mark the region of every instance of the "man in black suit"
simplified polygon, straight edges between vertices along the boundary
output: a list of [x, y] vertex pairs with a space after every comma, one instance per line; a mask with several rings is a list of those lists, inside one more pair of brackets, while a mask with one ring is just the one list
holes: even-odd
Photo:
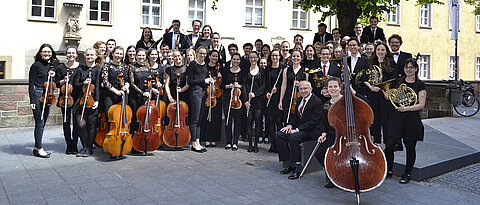
[[382, 28], [381, 28], [377, 26], [378, 22], [378, 18], [375, 16], [371, 16], [370, 19], [370, 25], [364, 28], [363, 30], [363, 34], [365, 34], [368, 38], [368, 42], [374, 43], [379, 40], [383, 42], [386, 42], [385, 35]]
[[354, 29], [353, 33], [349, 34], [350, 37], [354, 37], [358, 39], [360, 44], [363, 44], [368, 43], [368, 36], [366, 36], [363, 32], [363, 25], [360, 23], [356, 23], [354, 27]]
[[313, 140], [317, 139], [321, 134], [324, 129], [323, 125], [320, 121], [320, 114], [323, 104], [321, 100], [312, 93], [312, 87], [309, 81], [301, 81], [299, 84], [299, 91], [301, 96], [297, 100], [297, 107], [296, 111], [292, 116], [286, 127], [283, 128], [275, 134], [275, 139], [279, 155], [279, 160], [283, 162], [289, 162], [286, 168], [279, 173], [286, 174], [293, 172], [288, 178], [297, 180], [302, 170], [301, 153], [300, 143], [304, 141]]
[[404, 74], [404, 61], [409, 58], [412, 58], [412, 54], [406, 52], [400, 51], [400, 48], [403, 42], [401, 36], [397, 34], [393, 34], [393, 35], [389, 37], [388, 42], [391, 49], [391, 53], [393, 54], [394, 64], [391, 65], [393, 71], [395, 75], [395, 77], [399, 77], [400, 75]]
[[356, 76], [359, 72], [368, 68], [369, 60], [368, 58], [362, 57], [360, 53], [358, 51], [359, 47], [359, 43], [357, 38], [352, 38], [348, 40], [347, 45], [348, 43], [348, 48], [351, 54], [347, 61], [350, 73], [352, 85], [354, 90], [361, 94], [365, 96], [367, 92], [367, 87], [365, 86], [357, 86], [355, 82]]
[[326, 45], [324, 44], [330, 40], [333, 40], [332, 34], [326, 32], [327, 26], [325, 23], [320, 23], [318, 26], [318, 32], [314, 34], [316, 35], [314, 37], [313, 43], [312, 45], [318, 42], [322, 43], [322, 45]]
[[184, 34], [180, 33], [180, 21], [178, 20], [173, 20], [172, 23], [173, 27], [173, 31], [165, 34], [162, 43], [167, 45], [173, 50], [177, 49], [183, 51], [181, 52], [185, 52], [188, 47], [189, 47], [187, 38]]
[[[321, 58], [320, 67], [322, 69], [317, 75], [317, 77], [322, 77], [326, 75], [329, 76], [341, 77], [341, 70], [336, 63], [331, 63], [329, 60], [331, 55], [328, 47], [322, 47], [320, 51]], [[324, 102], [328, 99], [322, 94], [327, 90], [323, 91], [323, 86], [322, 84], [319, 88], [316, 84], [315, 81], [315, 73], [311, 74], [308, 74], [312, 77], [309, 77], [309, 81], [312, 83], [313, 87], [313, 93], [323, 101], [321, 102]]]
[[201, 25], [202, 27], [202, 22], [199, 20], [193, 20], [192, 22], [192, 26], [193, 32], [190, 34], [186, 35], [187, 39], [188, 46], [193, 49], [195, 47], [196, 41], [202, 37], [199, 31], [200, 31]]

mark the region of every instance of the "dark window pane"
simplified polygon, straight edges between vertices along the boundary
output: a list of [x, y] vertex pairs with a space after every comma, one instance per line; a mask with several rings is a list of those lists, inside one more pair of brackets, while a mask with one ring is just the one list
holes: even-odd
[[54, 17], [54, 12], [55, 12], [54, 8], [45, 8], [45, 17]]
[[90, 11], [90, 15], [89, 19], [92, 20], [98, 20], [98, 12], [94, 11]]
[[41, 5], [42, 4], [42, 0], [32, 0], [32, 5]]
[[6, 62], [4, 61], [0, 61], [0, 79], [5, 79], [5, 66]]
[[34, 16], [41, 16], [41, 7], [35, 7], [37, 6], [33, 7], [32, 6], [32, 10], [31, 13], [32, 11], [31, 15]]
[[160, 4], [160, 0], [153, 0], [152, 3], [155, 4]]
[[142, 17], [142, 23], [146, 25], [147, 24], [149, 24], [149, 17], [144, 15]]
[[160, 15], [160, 7], [152, 7], [152, 11], [153, 15]]
[[101, 2], [101, 10], [104, 11], [110, 11], [110, 3], [108, 2]]
[[109, 19], [109, 13], [107, 12], [102, 12], [101, 15], [101, 21], [107, 21], [108, 23]]
[[54, 6], [55, 2], [55, 0], [45, 0], [45, 5], [48, 6]]
[[150, 3], [150, 0], [143, 0], [144, 3]]
[[148, 15], [149, 13], [149, 6], [142, 6], [142, 14]]
[[90, 1], [90, 9], [94, 10], [98, 10], [98, 1]]

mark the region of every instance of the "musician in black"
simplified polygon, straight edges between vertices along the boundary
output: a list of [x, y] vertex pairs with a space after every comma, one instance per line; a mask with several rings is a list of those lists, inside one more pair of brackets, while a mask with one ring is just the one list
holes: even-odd
[[172, 21], [172, 23], [173, 27], [172, 32], [166, 33], [162, 42], [162, 44], [168, 45], [171, 50], [178, 49], [182, 51], [183, 53], [189, 46], [188, 41], [186, 36], [180, 32], [180, 21], [176, 19]]
[[197, 152], [202, 153], [208, 151], [200, 143], [200, 135], [201, 129], [199, 121], [201, 114], [203, 111], [205, 99], [205, 89], [207, 86], [213, 79], [208, 77], [208, 71], [207, 71], [205, 59], [207, 55], [207, 49], [202, 46], [197, 49], [197, 59], [189, 64], [187, 71], [187, 80], [190, 87], [190, 103], [189, 110], [190, 122], [189, 126], [192, 140], [191, 150]]
[[[359, 44], [358, 39], [354, 38], [352, 38], [347, 41], [348, 47], [349, 52], [350, 50], [351, 56], [349, 56], [347, 60], [348, 66], [350, 68], [351, 78], [355, 80], [356, 76], [359, 72], [368, 68], [369, 59], [361, 56], [359, 52]], [[366, 96], [367, 91], [367, 87], [361, 87], [357, 86], [354, 82], [354, 84], [352, 84], [354, 90], [359, 93], [365, 96]]]
[[[216, 101], [216, 105], [211, 107], [212, 108], [206, 107], [206, 110], [201, 117], [201, 141], [205, 141], [205, 147], [216, 147], [216, 142], [221, 140], [221, 136], [222, 116], [222, 97], [216, 98], [214, 92], [209, 91], [213, 97]], [[208, 51], [208, 57], [207, 70], [209, 77], [216, 77], [217, 81], [222, 78], [222, 74], [219, 72], [224, 69], [221, 68], [220, 55], [219, 51], [215, 50]], [[211, 91], [215, 91], [215, 85], [217, 82], [215, 81], [212, 87]], [[206, 100], [209, 100], [208, 96], [206, 92]], [[215, 127], [217, 129], [211, 129]], [[222, 86], [219, 84], [220, 88]], [[213, 99], [211, 102], [213, 103]]]
[[283, 127], [280, 131], [276, 133], [275, 138], [279, 155], [279, 160], [288, 163], [286, 168], [279, 173], [286, 174], [293, 172], [288, 178], [297, 180], [302, 170], [301, 153], [300, 143], [304, 141], [314, 140], [324, 132], [323, 124], [321, 123], [321, 117], [322, 101], [312, 93], [312, 88], [310, 82], [304, 80], [299, 83], [300, 98], [296, 99], [298, 107], [296, 108], [296, 112], [292, 114], [291, 119], [287, 124], [287, 126]]
[[192, 22], [192, 26], [193, 32], [190, 34], [186, 35], [188, 42], [189, 48], [194, 48], [196, 43], [199, 38], [202, 38], [202, 36], [199, 32], [202, 26], [202, 22], [199, 20], [193, 20]]
[[[46, 158], [50, 158], [50, 153], [46, 152], [43, 148], [42, 143], [43, 134], [45, 125], [49, 114], [50, 108], [50, 104], [46, 103], [44, 107], [44, 102], [40, 102], [40, 100], [44, 91], [44, 83], [47, 82], [48, 76], [53, 79], [55, 75], [54, 68], [58, 61], [56, 57], [56, 54], [53, 48], [50, 44], [42, 44], [35, 56], [35, 61], [30, 68], [29, 73], [29, 87], [28, 87], [30, 103], [30, 107], [32, 110], [35, 123], [34, 133], [35, 145], [33, 150], [33, 154], [38, 157]], [[41, 119], [42, 113], [43, 106], [44, 108], [43, 119]]]
[[[253, 51], [249, 54], [250, 69], [245, 74], [243, 78], [243, 86], [242, 93], [246, 93], [243, 96], [245, 107], [248, 113], [247, 122], [248, 129], [249, 143], [248, 152], [258, 152], [258, 147], [259, 137], [261, 133], [263, 125], [262, 117], [262, 113], [264, 109], [264, 100], [263, 96], [265, 92], [265, 77], [264, 70], [258, 67], [259, 57], [257, 52]], [[253, 138], [255, 138], [253, 145], [252, 144]], [[255, 124], [255, 130], [252, 129]]]
[[332, 76], [340, 78], [342, 73], [341, 69], [336, 62], [331, 62], [329, 61], [331, 54], [330, 56], [329, 48], [327, 47], [322, 47], [320, 51], [321, 56], [320, 63], [319, 67], [322, 69], [317, 72], [318, 73], [313, 73], [309, 74], [308, 78], [311, 83], [312, 83], [313, 87], [313, 93], [317, 96], [323, 101], [321, 102], [325, 102], [329, 99], [326, 96], [326, 91], [324, 88], [323, 82], [320, 81], [321, 86], [317, 86], [317, 79], [326, 76]]
[[[100, 82], [101, 68], [96, 65], [97, 53], [94, 48], [88, 48], [85, 52], [86, 65], [81, 65], [75, 72], [73, 76], [72, 83], [75, 91], [76, 90], [74, 98], [76, 99], [73, 107], [74, 121], [74, 125], [76, 132], [80, 138], [83, 147], [77, 155], [77, 157], [87, 157], [93, 154], [93, 144], [95, 140], [98, 112], [98, 107], [100, 99]], [[82, 98], [85, 94], [83, 90], [84, 85], [87, 89], [88, 84], [95, 86], [93, 90], [87, 90], [92, 93], [92, 95], [94, 102], [92, 107], [88, 108], [85, 103], [85, 99], [82, 102]], [[83, 118], [81, 117], [83, 112]]]
[[284, 116], [284, 120], [286, 120], [289, 112], [291, 112], [291, 108], [294, 103], [296, 96], [291, 97], [293, 94], [298, 93], [298, 87], [293, 91], [293, 85], [298, 86], [298, 82], [302, 80], [306, 80], [306, 68], [300, 65], [302, 58], [301, 51], [294, 50], [291, 55], [292, 61], [292, 65], [283, 70], [282, 82], [280, 96], [280, 100], [278, 105], [278, 109], [283, 110]]
[[389, 47], [390, 45], [392, 56], [393, 54], [393, 59], [394, 63], [391, 65], [396, 77], [398, 77], [404, 74], [403, 67], [404, 69], [404, 63], [406, 59], [411, 58], [412, 58], [412, 54], [407, 52], [401, 51], [400, 48], [403, 43], [402, 37], [401, 36], [397, 34], [393, 34], [393, 35], [389, 37], [388, 41]]
[[146, 50], [150, 49], [151, 48], [156, 48], [156, 45], [154, 40], [153, 39], [153, 34], [150, 27], [146, 27], [144, 28], [143, 28], [141, 37], [136, 44], [136, 46], [135, 46], [137, 49], [142, 48]]
[[202, 37], [198, 39], [195, 45], [195, 49], [197, 49], [197, 51], [200, 46], [207, 48], [207, 49], [212, 46], [212, 35], [213, 31], [211, 26], [209, 25], [204, 25], [202, 29]]
[[[165, 90], [169, 104], [177, 101], [177, 92], [179, 92], [179, 96], [180, 100], [188, 104], [189, 102], [189, 93], [187, 92], [189, 88], [186, 77], [187, 73], [187, 66], [183, 64], [184, 60], [180, 50], [174, 50], [173, 55], [174, 53], [174, 65], [166, 68], [165, 73]], [[179, 85], [177, 85], [177, 81], [178, 77], [177, 74], [180, 74]], [[177, 86], [179, 86], [181, 90], [177, 90]]]
[[279, 110], [278, 106], [280, 99], [280, 91], [282, 83], [282, 77], [283, 71], [286, 66], [280, 63], [281, 56], [279, 50], [273, 50], [270, 55], [270, 62], [266, 69], [266, 96], [268, 104], [266, 108], [266, 112], [265, 116], [268, 129], [267, 136], [271, 141], [271, 145], [268, 151], [271, 152], [277, 152], [275, 140], [274, 135], [283, 127], [282, 122], [283, 114], [281, 110]]
[[[241, 104], [241, 95], [245, 95], [243, 93], [239, 93], [231, 88], [236, 88], [241, 91], [242, 85], [241, 70], [239, 66], [241, 61], [241, 55], [238, 53], [233, 53], [231, 56], [231, 62], [232, 66], [223, 73], [222, 84], [224, 88], [223, 92], [224, 112], [226, 124], [225, 128], [226, 142], [227, 143], [225, 147], [226, 150], [232, 149], [232, 151], [238, 150], [238, 141], [240, 133], [242, 116], [242, 112], [244, 112], [243, 105], [237, 107], [231, 106], [232, 102], [240, 100]], [[232, 124], [234, 130], [232, 135]]]
[[416, 155], [416, 151], [415, 149], [417, 141], [423, 141], [424, 135], [424, 129], [420, 115], [420, 110], [424, 108], [426, 99], [426, 88], [425, 83], [418, 78], [418, 64], [414, 59], [410, 58], [404, 62], [404, 69], [405, 75], [398, 80], [393, 88], [397, 88], [399, 85], [404, 84], [408, 87], [413, 89], [418, 98], [418, 103], [413, 105], [405, 106], [402, 105], [398, 107], [392, 112], [389, 127], [390, 136], [387, 140], [385, 153], [388, 167], [387, 177], [391, 177], [392, 173], [394, 158], [394, 149], [399, 139], [403, 138], [403, 143], [405, 144], [406, 152], [406, 165], [405, 170], [400, 179], [400, 183], [408, 183], [410, 179], [410, 174], [415, 163]]

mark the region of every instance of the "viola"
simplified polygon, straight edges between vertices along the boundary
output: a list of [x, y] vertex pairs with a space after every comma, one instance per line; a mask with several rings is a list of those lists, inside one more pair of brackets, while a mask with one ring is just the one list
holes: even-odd
[[[369, 133], [369, 128], [373, 121], [373, 112], [369, 105], [359, 98], [353, 95], [350, 86], [350, 80], [348, 68], [343, 71], [345, 78], [345, 94], [339, 101], [332, 105], [328, 113], [328, 117], [329, 123], [336, 129], [336, 137], [334, 145], [327, 149], [325, 160], [325, 169], [328, 176], [334, 185], [344, 190], [356, 193], [358, 204], [360, 191], [369, 191], [379, 186], [385, 179], [387, 172], [386, 161], [385, 156], [381, 148], [372, 143]], [[343, 61], [343, 66], [348, 66], [346, 54], [344, 54]]]
[[[191, 134], [189, 128], [185, 123], [188, 113], [188, 107], [186, 103], [180, 100], [179, 96], [179, 92], [176, 92], [176, 97], [177, 97], [175, 102], [169, 104], [167, 108], [167, 114], [169, 121], [168, 125], [165, 128], [163, 138], [164, 142], [167, 146], [177, 148], [185, 146], [189, 143], [191, 138]], [[180, 81], [180, 72], [177, 75], [177, 90], [179, 89]]]
[[[242, 103], [240, 98], [241, 92], [241, 90], [242, 89], [233, 87], [231, 92], [231, 97], [232, 99], [230, 103], [231, 108], [236, 109], [240, 109], [242, 107]], [[238, 77], [237, 73], [235, 73], [234, 78], [234, 82], [238, 82]]]
[[[61, 92], [62, 94], [59, 100], [59, 105], [65, 108], [65, 114], [66, 112], [67, 107], [71, 107], [73, 105], [74, 101], [71, 95], [71, 94], [73, 90], [73, 86], [69, 83], [70, 79], [70, 70], [71, 69], [67, 68], [67, 72], [65, 84], [64, 83], [61, 87]], [[66, 114], [65, 116], [64, 123], [66, 120]]]
[[105, 112], [100, 114], [99, 115], [98, 120], [98, 124], [95, 141], [96, 146], [101, 147], [103, 147], [105, 137], [108, 131], [108, 124], [107, 124]]
[[[55, 100], [54, 91], [56, 89], [56, 85], [54, 81], [53, 83], [53, 78], [48, 74], [47, 80], [44, 84], [44, 89], [43, 94], [40, 100], [40, 102], [43, 102], [41, 118], [42, 121], [43, 119], [44, 113], [46, 105], [48, 104], [50, 105], [55, 104]], [[51, 63], [50, 66], [49, 72], [53, 69], [53, 65]]]
[[[222, 80], [222, 78], [217, 76], [215, 76], [214, 78], [213, 76], [214, 82], [215, 92], [215, 96], [216, 98], [220, 98], [222, 94], [221, 86]], [[217, 72], [218, 74], [220, 68], [220, 64], [218, 61], [216, 65]]]
[[[88, 83], [88, 84], [83, 85], [82, 90], [84, 94], [80, 100], [80, 105], [83, 105], [81, 116], [81, 119], [83, 119], [84, 112], [86, 107], [89, 108], [93, 107], [95, 101], [92, 95], [93, 91], [94, 91], [95, 87], [92, 83], [91, 85], [91, 80]], [[91, 78], [92, 68], [89, 68], [89, 74], [88, 79], [92, 79]]]
[[[215, 107], [217, 103], [216, 98], [216, 89], [214, 87], [214, 82], [210, 82], [206, 90], [207, 94], [207, 99], [205, 101], [205, 106], [210, 108], [211, 110], [211, 107]], [[208, 75], [209, 73], [209, 78], [211, 78], [211, 73], [209, 70]]]
[[[290, 107], [289, 111], [287, 115], [287, 123], [289, 122], [290, 114], [293, 113], [291, 114], [295, 113], [296, 109], [296, 98], [297, 100], [300, 96], [300, 92], [299, 94], [297, 86], [294, 80], [292, 88], [292, 95], [290, 101]], [[300, 79], [297, 75], [296, 80], [296, 81], [300, 81]]]
[[[121, 159], [123, 155], [129, 153], [132, 148], [132, 138], [129, 132], [129, 125], [131, 121], [132, 113], [131, 108], [127, 105], [126, 98], [126, 93], [122, 91], [122, 102], [111, 106], [108, 111], [108, 117], [110, 125], [110, 130], [107, 134], [103, 144], [103, 148], [106, 153], [117, 157], [117, 159]], [[118, 75], [118, 80], [122, 88], [125, 84], [123, 72]]]
[[150, 103], [152, 92], [151, 85], [152, 87], [152, 77], [148, 75], [147, 82], [147, 88], [149, 91], [149, 96], [146, 104], [139, 107], [136, 113], [138, 124], [139, 122], [139, 129], [134, 133], [133, 140], [133, 148], [138, 151], [143, 151], [146, 156], [147, 152], [156, 150], [160, 145], [161, 139], [160, 141], [160, 136], [155, 129], [155, 124], [159, 116], [159, 112], [158, 108]]

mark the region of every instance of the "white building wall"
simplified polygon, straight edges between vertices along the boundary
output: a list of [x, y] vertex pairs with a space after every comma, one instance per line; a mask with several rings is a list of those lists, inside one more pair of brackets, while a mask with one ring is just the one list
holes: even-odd
[[[11, 71], [6, 70], [8, 78], [17, 79], [23, 79], [28, 78], [28, 70], [33, 61], [33, 57], [42, 43], [49, 43], [57, 50], [65, 50], [65, 44], [63, 37], [66, 31], [65, 27], [67, 18], [72, 11], [76, 11], [82, 29], [80, 32], [82, 37], [78, 50], [84, 50], [92, 46], [98, 40], [105, 41], [110, 38], [114, 38], [118, 45], [125, 46], [134, 45], [139, 40], [142, 28], [141, 21], [141, 0], [112, 0], [111, 25], [98, 25], [88, 24], [89, 0], [76, 0], [84, 5], [82, 9], [65, 7], [62, 4], [73, 0], [56, 0], [56, 10], [57, 22], [35, 21], [29, 20], [29, 9], [31, 0], [17, 1], [11, 1], [1, 0], [0, 5], [0, 15], [2, 30], [0, 34], [0, 56], [12, 56]], [[214, 11], [210, 8], [212, 4], [212, 0], [207, 0], [205, 8], [205, 24], [211, 25], [214, 32], [219, 32], [223, 39], [222, 43], [225, 47], [230, 43], [236, 43], [241, 51], [242, 45], [247, 42], [253, 43], [258, 38], [262, 39], [264, 43], [272, 45], [272, 38], [279, 36], [291, 42], [293, 47], [293, 36], [298, 33], [304, 36], [304, 46], [312, 42], [321, 14], [309, 12], [309, 30], [295, 30], [291, 29], [293, 1], [281, 0], [264, 0], [264, 28], [245, 27], [245, 0], [220, 0], [217, 4], [218, 9]], [[190, 25], [188, 21], [188, 0], [162, 0], [162, 13], [161, 28], [153, 30], [155, 41], [164, 34], [164, 27], [170, 27], [172, 19], [178, 19], [182, 22], [181, 29], [182, 33], [187, 34], [191, 32]], [[327, 19], [328, 30], [332, 30], [331, 22], [336, 22], [331, 19]]]

